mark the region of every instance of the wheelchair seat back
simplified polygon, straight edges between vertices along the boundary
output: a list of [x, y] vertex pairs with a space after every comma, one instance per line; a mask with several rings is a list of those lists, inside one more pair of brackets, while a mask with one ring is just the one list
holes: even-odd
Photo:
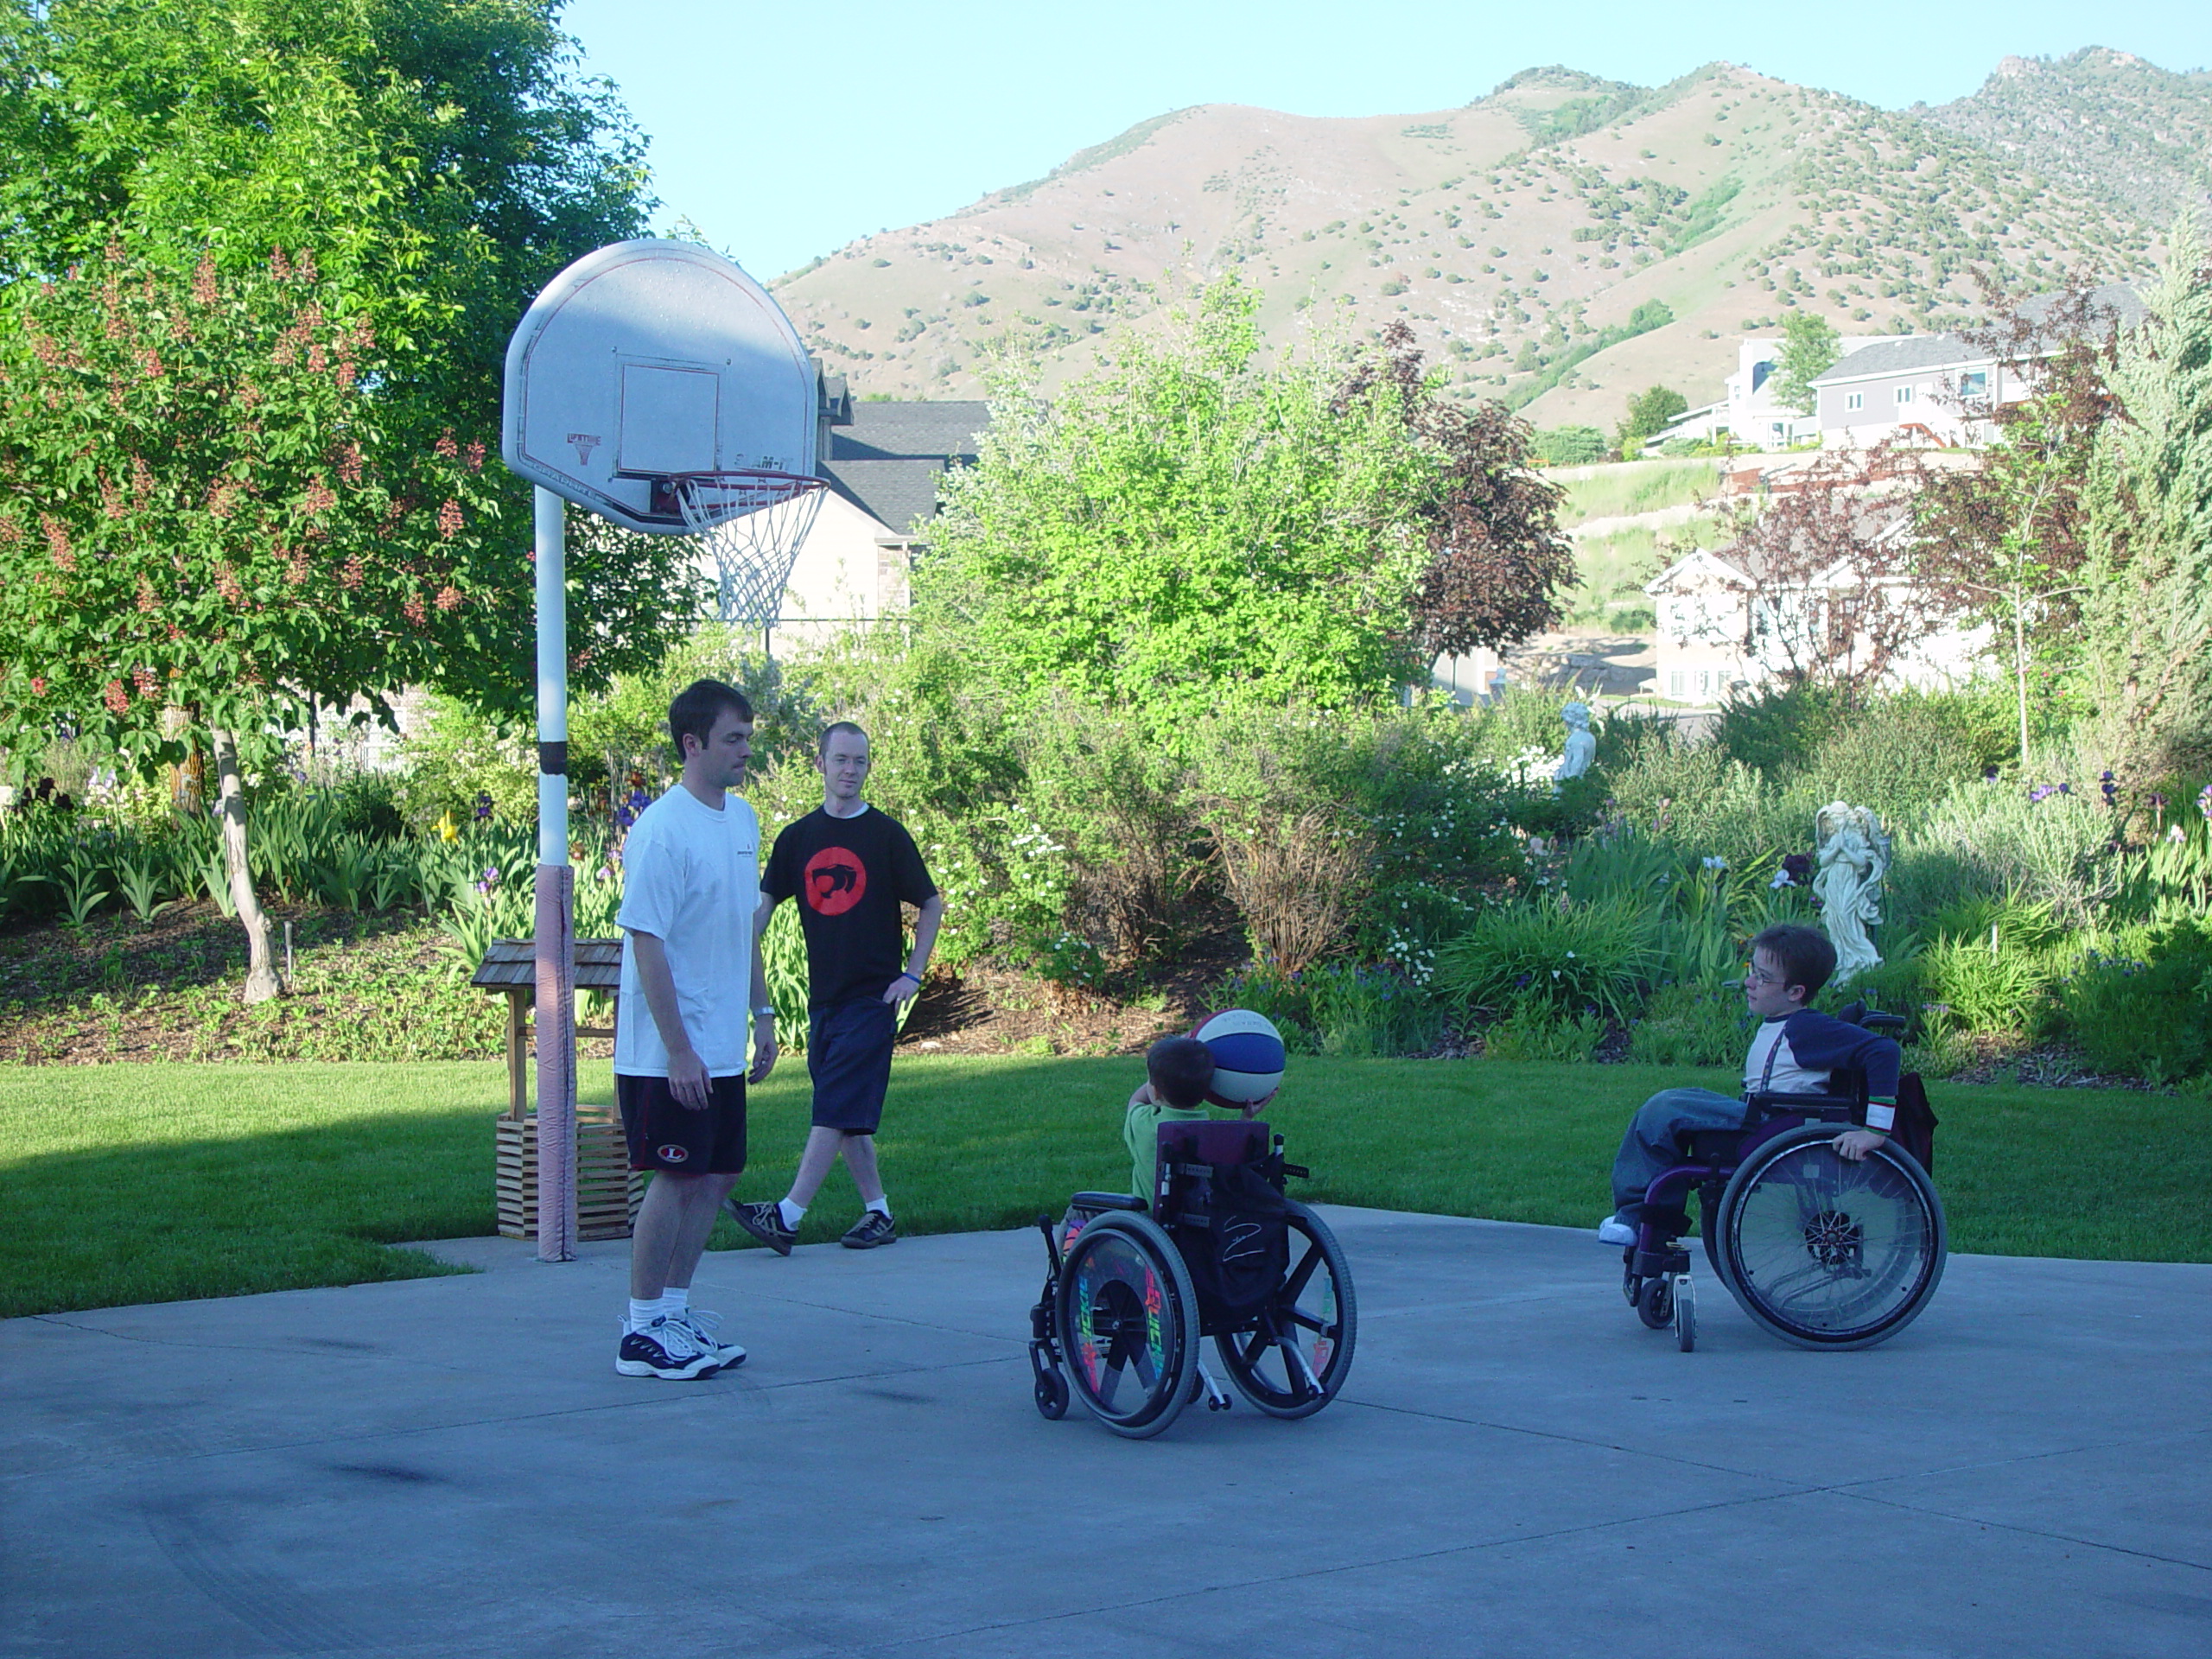
[[1281, 1160], [1273, 1149], [1270, 1127], [1263, 1121], [1211, 1120], [1163, 1122], [1159, 1128], [1154, 1216], [1169, 1231], [1184, 1255], [1208, 1331], [1230, 1324], [1266, 1300], [1287, 1271], [1288, 1242]]

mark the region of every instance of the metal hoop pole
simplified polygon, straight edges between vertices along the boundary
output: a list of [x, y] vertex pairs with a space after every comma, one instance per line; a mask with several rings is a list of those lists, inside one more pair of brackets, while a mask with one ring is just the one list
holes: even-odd
[[566, 639], [564, 500], [541, 486], [534, 493], [537, 703], [539, 856], [535, 890], [535, 1014], [537, 1076], [537, 1256], [543, 1262], [574, 1261], [576, 1230], [573, 912], [573, 873], [569, 867], [566, 757], [567, 648]]

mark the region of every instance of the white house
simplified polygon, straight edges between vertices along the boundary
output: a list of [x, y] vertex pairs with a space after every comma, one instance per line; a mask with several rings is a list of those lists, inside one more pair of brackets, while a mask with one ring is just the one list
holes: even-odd
[[[1767, 579], [1754, 562], [1758, 552], [1739, 543], [1720, 550], [1693, 550], [1645, 585], [1657, 616], [1653, 690], [1668, 700], [1700, 703], [1719, 702], [1732, 693], [1780, 681], [1813, 656], [1866, 648], [1864, 634], [1851, 634], [1853, 606], [1866, 584], [1846, 559], [1784, 587]], [[1968, 678], [1991, 641], [1987, 627], [1952, 626], [1928, 635], [1898, 652], [1884, 678], [1889, 682], [1930, 686]], [[1901, 502], [1874, 506], [1882, 521], [1870, 539], [1877, 546], [1910, 534], [1910, 520]], [[1878, 578], [1878, 587], [1903, 587], [1903, 577]]]
[[[1739, 446], [1777, 451], [1818, 435], [1816, 417], [1787, 409], [1776, 403], [1770, 384], [1778, 372], [1784, 340], [1775, 338], [1747, 337], [1739, 340], [1739, 368], [1725, 379], [1723, 399], [1687, 412], [1658, 435], [1657, 442], [1682, 437], [1714, 442], [1725, 432]], [[1874, 339], [1853, 337], [1839, 341], [1846, 357], [1877, 342]]]

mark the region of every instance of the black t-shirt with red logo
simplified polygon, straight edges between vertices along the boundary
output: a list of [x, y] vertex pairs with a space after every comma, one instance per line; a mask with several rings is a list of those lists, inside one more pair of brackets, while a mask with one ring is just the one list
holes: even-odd
[[796, 898], [809, 954], [810, 1006], [819, 1008], [862, 998], [879, 998], [904, 969], [906, 951], [900, 905], [921, 905], [938, 893], [912, 836], [898, 821], [871, 807], [849, 818], [835, 818], [818, 808], [779, 834], [762, 878], [761, 891], [777, 900]]

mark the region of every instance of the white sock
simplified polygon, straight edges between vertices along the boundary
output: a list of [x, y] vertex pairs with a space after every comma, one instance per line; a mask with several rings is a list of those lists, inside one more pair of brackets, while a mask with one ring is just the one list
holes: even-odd
[[780, 1202], [779, 1207], [783, 1224], [786, 1229], [795, 1231], [806, 1213], [806, 1206], [796, 1204], [787, 1198]]
[[663, 1317], [672, 1318], [688, 1310], [688, 1287], [669, 1287], [664, 1289], [658, 1303], [659, 1313]]
[[660, 1299], [642, 1300], [632, 1298], [629, 1300], [628, 1329], [632, 1332], [643, 1330], [660, 1316]]
[[880, 1213], [887, 1219], [891, 1217], [891, 1211], [887, 1196], [873, 1200], [868, 1201], [865, 1209]]

